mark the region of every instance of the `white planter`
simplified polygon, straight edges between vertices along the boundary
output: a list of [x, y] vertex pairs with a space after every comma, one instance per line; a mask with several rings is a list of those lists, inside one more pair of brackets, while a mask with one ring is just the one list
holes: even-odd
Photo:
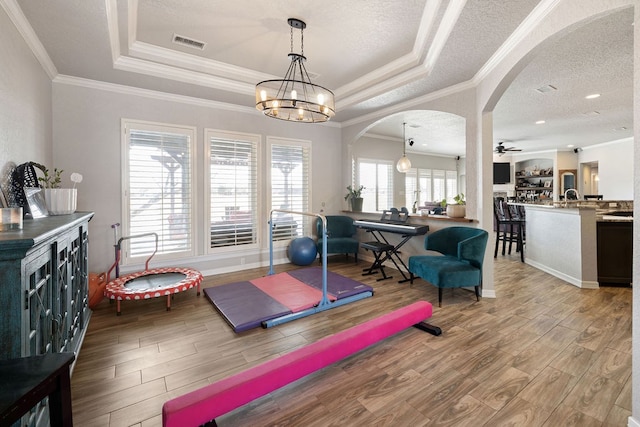
[[69, 189], [63, 188], [61, 189], [45, 189], [45, 201], [50, 215], [61, 215], [75, 213], [77, 202], [77, 189], [73, 188]]
[[452, 218], [461, 218], [465, 217], [466, 213], [466, 207], [465, 205], [455, 204], [448, 204], [447, 207], [446, 212], [447, 216], [451, 217]]

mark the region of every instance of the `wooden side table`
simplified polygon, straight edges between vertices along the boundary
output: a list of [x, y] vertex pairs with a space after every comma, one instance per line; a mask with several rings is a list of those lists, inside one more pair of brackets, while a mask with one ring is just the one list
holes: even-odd
[[10, 426], [17, 421], [43, 399], [49, 396], [49, 406], [50, 426], [55, 427], [73, 426], [72, 415], [70, 377], [70, 366], [76, 356], [71, 352], [64, 353], [52, 353], [36, 356], [5, 360], [0, 361], [0, 423], [0, 427]]

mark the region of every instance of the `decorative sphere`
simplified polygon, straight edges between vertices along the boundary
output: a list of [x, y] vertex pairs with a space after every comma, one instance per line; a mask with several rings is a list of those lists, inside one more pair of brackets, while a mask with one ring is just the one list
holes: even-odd
[[308, 237], [301, 237], [299, 238], [292, 239], [287, 248], [287, 255], [289, 259], [293, 264], [301, 266], [309, 265], [314, 261], [317, 254], [317, 250], [315, 241]]

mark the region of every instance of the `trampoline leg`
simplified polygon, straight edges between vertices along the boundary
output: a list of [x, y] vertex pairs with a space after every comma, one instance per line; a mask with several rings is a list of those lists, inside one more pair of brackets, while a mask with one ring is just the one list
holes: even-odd
[[121, 302], [118, 298], [116, 301], [117, 309], [117, 316], [120, 316], [121, 314], [121, 308], [120, 306]]
[[201, 283], [198, 283], [197, 288], [197, 296], [200, 296], [201, 292]]
[[167, 306], [166, 311], [170, 311], [171, 309], [171, 299], [172, 295], [168, 295], [167, 298]]

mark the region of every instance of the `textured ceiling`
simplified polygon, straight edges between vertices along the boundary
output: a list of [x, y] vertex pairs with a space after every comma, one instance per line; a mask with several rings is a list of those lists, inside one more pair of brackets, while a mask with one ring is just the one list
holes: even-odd
[[[313, 81], [335, 91], [338, 110], [334, 122], [343, 122], [472, 79], [539, 3], [535, 0], [405, 0], [401, 1], [327, 0], [321, 3], [286, 0], [259, 2], [252, 0], [139, 0], [135, 1], [117, 0], [0, 0], [19, 6], [54, 67], [54, 72], [63, 75], [253, 107], [255, 83], [268, 78], [281, 78], [289, 64], [290, 29], [286, 21], [288, 17], [302, 18], [308, 25], [304, 32], [304, 52], [308, 70], [318, 76]], [[632, 136], [632, 8], [627, 9], [575, 28], [557, 40], [549, 41], [513, 83], [496, 106], [494, 136], [527, 150], [564, 147], [572, 141], [579, 146]], [[371, 134], [402, 140], [402, 121], [413, 122], [416, 141], [427, 141], [424, 150], [445, 155], [464, 155], [464, 125], [459, 119], [437, 112], [404, 112], [368, 130]], [[171, 43], [174, 33], [207, 43], [202, 51]], [[550, 83], [559, 89], [551, 94], [541, 95], [532, 89]], [[583, 96], [594, 91], [603, 95], [589, 104]], [[299, 52], [299, 32], [294, 31], [294, 51]], [[537, 119], [547, 119], [545, 126], [531, 125]], [[410, 150], [420, 150], [423, 144], [415, 144]], [[599, 110], [599, 115], [580, 114]]]

